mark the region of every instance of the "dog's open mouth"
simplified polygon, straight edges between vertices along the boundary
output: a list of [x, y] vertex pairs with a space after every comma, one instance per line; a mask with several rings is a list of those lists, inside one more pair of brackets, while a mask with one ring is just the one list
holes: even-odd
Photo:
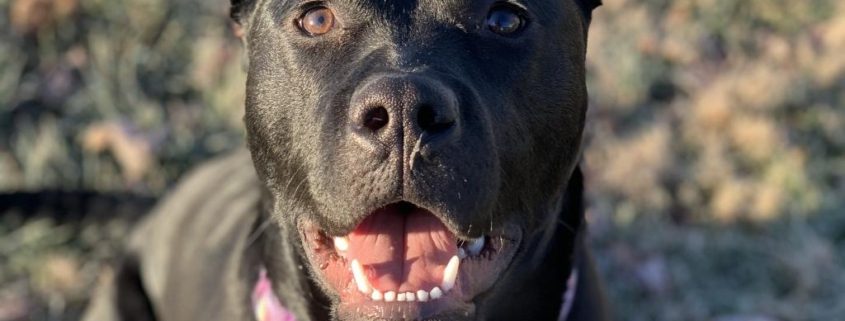
[[432, 212], [405, 201], [388, 205], [371, 213], [348, 235], [330, 237], [312, 222], [302, 223], [302, 233], [307, 255], [316, 272], [337, 292], [339, 299], [337, 314], [393, 319], [418, 319], [446, 313], [472, 314], [474, 308], [472, 301], [477, 295], [490, 288], [511, 260], [521, 237], [518, 229], [513, 227], [488, 230], [488, 234], [472, 239], [460, 239]]

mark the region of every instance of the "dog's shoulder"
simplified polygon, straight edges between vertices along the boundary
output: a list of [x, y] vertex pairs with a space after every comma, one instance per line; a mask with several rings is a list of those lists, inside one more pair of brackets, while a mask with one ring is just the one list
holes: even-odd
[[[129, 251], [137, 261], [140, 278], [153, 306], [166, 307], [178, 307], [178, 310], [156, 312], [170, 314], [169, 320], [191, 320], [210, 311], [241, 314], [242, 305], [236, 303], [247, 297], [248, 289], [244, 288], [244, 263], [249, 261], [245, 256], [253, 227], [258, 218], [262, 190], [248, 152], [242, 148], [230, 154], [210, 161], [191, 172], [161, 201], [131, 237], [128, 245]], [[232, 305], [232, 307], [215, 306], [215, 301]], [[215, 316], [203, 319], [210, 320], [220, 319], [220, 314]]]
[[175, 241], [197, 250], [204, 248], [212, 249], [231, 229], [240, 226], [234, 222], [240, 220], [247, 220], [249, 215], [237, 215], [255, 209], [259, 201], [261, 193], [260, 183], [256, 177], [250, 157], [246, 150], [239, 149], [232, 153], [209, 161], [190, 172], [169, 192], [164, 197], [141, 224], [130, 240], [130, 248], [134, 250], [171, 251], [170, 247], [158, 246], [160, 244], [173, 245]]

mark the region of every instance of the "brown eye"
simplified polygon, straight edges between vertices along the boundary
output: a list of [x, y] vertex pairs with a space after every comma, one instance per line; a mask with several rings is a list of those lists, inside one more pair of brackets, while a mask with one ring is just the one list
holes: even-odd
[[334, 26], [334, 16], [332, 11], [325, 7], [318, 7], [307, 10], [299, 19], [299, 28], [311, 36], [319, 36], [328, 33]]
[[502, 5], [492, 8], [488, 15], [486, 23], [488, 28], [495, 33], [502, 35], [512, 35], [519, 31], [525, 26], [526, 22], [524, 17], [521, 13], [519, 9], [508, 5]]

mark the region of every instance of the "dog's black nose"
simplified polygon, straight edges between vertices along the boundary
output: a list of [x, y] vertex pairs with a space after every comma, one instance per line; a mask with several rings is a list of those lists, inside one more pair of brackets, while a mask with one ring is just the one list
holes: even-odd
[[455, 93], [439, 81], [424, 76], [401, 74], [389, 74], [372, 77], [360, 85], [352, 96], [350, 104], [350, 120], [353, 131], [361, 143], [393, 148], [398, 144], [414, 144], [408, 148], [417, 147], [426, 156], [435, 152], [442, 146], [451, 142], [459, 135], [458, 104]]

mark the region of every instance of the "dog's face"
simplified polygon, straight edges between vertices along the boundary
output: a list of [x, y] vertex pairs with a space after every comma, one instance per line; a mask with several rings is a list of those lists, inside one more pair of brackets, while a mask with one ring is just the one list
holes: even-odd
[[244, 27], [249, 58], [246, 121], [249, 144], [258, 171], [273, 197], [276, 223], [296, 232], [298, 245], [309, 263], [309, 271], [333, 302], [333, 312], [339, 319], [473, 319], [489, 297], [514, 295], [495, 286], [519, 275], [511, 273], [527, 239], [543, 231], [548, 216], [557, 214], [561, 194], [578, 158], [586, 107], [584, 71], [585, 38], [589, 12], [599, 1], [557, 0], [506, 1], [488, 0], [344, 0], [322, 1], [271, 0], [235, 1], [233, 14]]

